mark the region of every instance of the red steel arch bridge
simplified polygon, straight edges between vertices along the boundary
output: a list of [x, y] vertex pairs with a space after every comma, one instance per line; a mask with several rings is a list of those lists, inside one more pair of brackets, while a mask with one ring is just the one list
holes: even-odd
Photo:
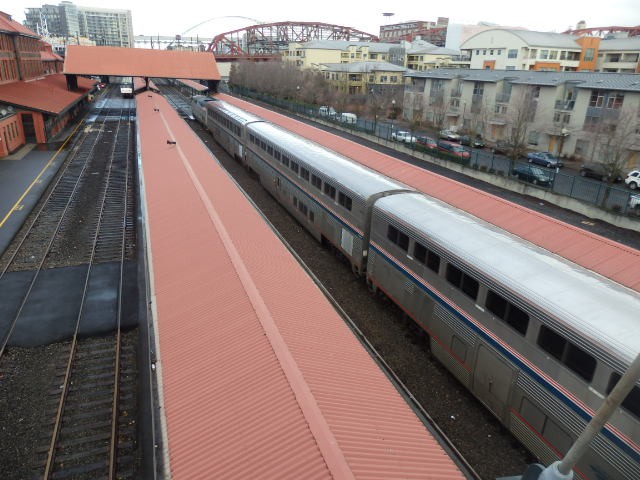
[[568, 30], [562, 33], [574, 35], [588, 35], [600, 37], [602, 38], [610, 34], [619, 33], [627, 33], [628, 37], [639, 36], [640, 34], [640, 25], [632, 27], [614, 26], [585, 28], [579, 29]]
[[265, 60], [279, 56], [281, 52], [287, 50], [290, 42], [306, 42], [316, 40], [379, 41], [377, 36], [349, 27], [323, 23], [311, 22], [278, 22], [253, 25], [217, 35], [209, 45], [208, 50], [214, 54], [217, 62], [243, 59]]

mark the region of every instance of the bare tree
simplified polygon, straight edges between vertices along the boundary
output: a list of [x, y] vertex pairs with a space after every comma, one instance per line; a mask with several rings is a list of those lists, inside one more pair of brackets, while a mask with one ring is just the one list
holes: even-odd
[[604, 164], [608, 175], [608, 181], [612, 182], [619, 177], [623, 177], [631, 153], [630, 149], [635, 142], [636, 132], [640, 126], [640, 121], [635, 109], [625, 107], [621, 109], [603, 109], [598, 122], [588, 129], [588, 133], [593, 140], [590, 155], [592, 161]]
[[440, 131], [444, 126], [446, 115], [449, 110], [449, 105], [450, 101], [449, 96], [445, 93], [443, 89], [438, 89], [440, 90], [432, 91], [428, 98], [428, 104], [425, 108], [427, 113], [427, 117], [430, 121], [433, 127]]
[[510, 134], [507, 140], [512, 145], [510, 157], [514, 159], [524, 155], [527, 147], [529, 134], [532, 129], [537, 115], [538, 105], [537, 88], [529, 86], [524, 86], [510, 100], [506, 113], [501, 113], [507, 121], [507, 125], [511, 127]]

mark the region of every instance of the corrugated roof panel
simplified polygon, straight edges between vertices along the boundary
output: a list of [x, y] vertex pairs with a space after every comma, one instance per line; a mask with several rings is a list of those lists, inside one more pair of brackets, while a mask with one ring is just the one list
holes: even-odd
[[[154, 94], [137, 96], [139, 127], [149, 229], [161, 377], [172, 474], [174, 478], [365, 478], [434, 478], [463, 478], [460, 472], [399, 395], [317, 288], [186, 125], [163, 99]], [[177, 145], [166, 145], [166, 138], [177, 140]]]
[[[482, 219], [551, 251], [637, 291], [640, 284], [640, 251], [561, 222], [521, 206], [516, 205], [492, 195], [421, 169], [421, 173], [416, 173], [417, 167], [400, 162], [387, 155], [360, 145], [356, 145], [344, 138], [263, 108], [227, 95], [220, 95], [220, 98], [251, 112], [346, 155], [365, 165], [452, 205], [475, 215]], [[622, 257], [626, 264], [635, 266], [636, 275], [622, 274], [617, 267]], [[560, 231], [566, 232], [560, 245], [555, 241]], [[513, 211], [513, 216], [506, 214], [507, 209]]]

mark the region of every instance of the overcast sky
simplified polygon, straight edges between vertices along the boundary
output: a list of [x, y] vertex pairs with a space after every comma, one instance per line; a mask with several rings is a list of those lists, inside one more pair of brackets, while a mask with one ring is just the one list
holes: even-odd
[[[80, 0], [72, 2], [79, 6], [92, 6], [132, 10], [134, 35], [170, 35], [181, 34], [209, 37], [231, 30], [242, 28], [257, 22], [312, 21], [348, 26], [377, 36], [380, 24], [397, 23], [413, 20], [436, 21], [438, 16], [450, 18], [450, 23], [475, 24], [482, 21], [501, 25], [526, 27], [531, 30], [561, 32], [570, 27], [574, 28], [578, 21], [585, 20], [588, 27], [620, 25], [625, 26], [640, 25], [640, 0], [586, 0], [579, 2], [556, 0], [543, 0], [521, 3], [502, 0], [455, 0], [436, 8], [418, 8], [413, 7], [417, 2], [400, 2], [407, 6], [401, 10], [395, 2], [376, 0], [363, 1], [326, 0], [277, 4], [263, 0], [248, 0], [233, 2], [220, 2], [193, 0], [171, 1], [172, 7], [165, 7], [159, 1], [103, 0]], [[0, 8], [21, 23], [24, 19], [24, 9], [31, 7], [40, 7], [43, 3], [58, 4], [59, 0], [39, 1], [5, 0]], [[382, 13], [394, 13], [393, 17], [384, 17]], [[192, 27], [209, 20], [197, 29]]]

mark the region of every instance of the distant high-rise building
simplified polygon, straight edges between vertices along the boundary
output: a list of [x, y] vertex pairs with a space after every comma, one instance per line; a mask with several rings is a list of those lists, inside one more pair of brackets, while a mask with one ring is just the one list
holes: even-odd
[[63, 37], [86, 37], [96, 42], [97, 45], [124, 47], [134, 47], [131, 11], [92, 7], [77, 6], [69, 1], [64, 1], [57, 5], [44, 5], [39, 8], [28, 8], [26, 12], [26, 18], [24, 25], [41, 35]]

